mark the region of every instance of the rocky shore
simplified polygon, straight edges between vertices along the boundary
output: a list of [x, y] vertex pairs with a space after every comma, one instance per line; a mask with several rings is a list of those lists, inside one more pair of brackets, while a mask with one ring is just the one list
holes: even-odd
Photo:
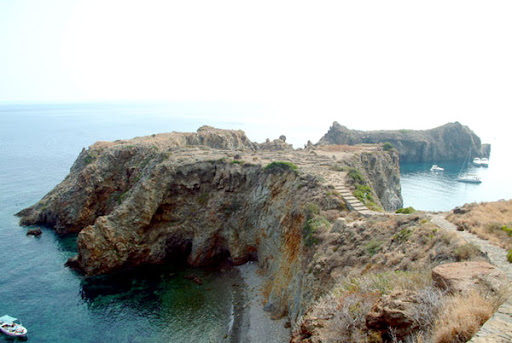
[[[440, 264], [486, 258], [463, 239], [436, 226], [423, 214], [397, 215], [393, 212], [402, 206], [398, 150], [379, 144], [363, 144], [352, 146], [341, 144], [320, 145], [294, 150], [286, 143], [286, 137], [260, 144], [251, 142], [243, 132], [203, 127], [194, 133], [172, 133], [112, 142], [99, 142], [82, 151], [65, 180], [34, 205], [18, 213], [22, 225], [51, 225], [58, 233], [79, 232], [77, 240], [78, 254], [68, 263], [88, 276], [110, 273], [143, 264], [161, 263], [168, 261], [195, 266], [208, 266], [226, 262], [237, 265], [245, 284], [244, 291], [236, 294], [234, 308], [234, 321], [231, 342], [287, 342], [292, 332], [292, 342], [336, 342], [345, 320], [352, 321], [346, 334], [354, 341], [388, 342], [395, 334], [407, 340], [414, 335], [431, 335], [425, 322], [418, 323], [405, 316], [405, 323], [386, 322], [377, 313], [372, 320], [365, 320], [373, 305], [401, 297], [411, 304], [414, 313], [425, 304], [418, 300], [429, 290], [429, 280], [422, 277]], [[395, 294], [396, 280], [416, 286], [414, 290]], [[363, 288], [376, 281], [376, 289]], [[358, 318], [344, 317], [345, 310]], [[358, 305], [354, 310], [354, 296]]]
[[245, 299], [240, 330], [240, 336], [237, 342], [244, 343], [257, 343], [262, 342], [285, 343], [289, 342], [291, 335], [290, 331], [289, 320], [285, 317], [275, 320], [272, 319], [269, 313], [265, 311], [264, 300], [261, 290], [264, 284], [264, 279], [259, 270], [256, 262], [249, 262], [245, 264], [237, 267], [241, 274], [245, 287]]

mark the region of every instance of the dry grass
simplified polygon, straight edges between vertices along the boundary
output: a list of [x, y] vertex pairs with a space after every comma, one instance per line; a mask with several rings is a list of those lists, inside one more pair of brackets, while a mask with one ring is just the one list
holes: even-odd
[[333, 152], [354, 152], [361, 151], [363, 147], [359, 146], [341, 145], [322, 145], [317, 147], [318, 150]]
[[468, 230], [481, 238], [485, 239], [498, 246], [508, 249], [512, 249], [512, 233], [502, 229], [504, 225], [512, 229], [512, 200], [487, 203], [474, 204], [467, 204], [462, 208], [468, 211], [463, 214], [451, 214], [446, 218], [459, 227]]
[[433, 343], [459, 343], [467, 342], [493, 314], [495, 310], [493, 304], [476, 292], [465, 296], [457, 294], [447, 298], [442, 308], [441, 313], [434, 326]]

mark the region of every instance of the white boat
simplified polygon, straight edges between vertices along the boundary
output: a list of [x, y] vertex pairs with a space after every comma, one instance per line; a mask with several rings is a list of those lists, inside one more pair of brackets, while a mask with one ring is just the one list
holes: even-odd
[[480, 162], [481, 166], [486, 167], [488, 167], [489, 163], [489, 160], [487, 158], [483, 158], [479, 160], [481, 161]]
[[1, 317], [0, 318], [0, 331], [6, 335], [13, 337], [26, 337], [27, 331], [28, 331], [25, 327], [15, 322], [19, 319], [9, 316], [10, 315], [5, 315]]
[[459, 175], [459, 176], [456, 181], [468, 183], [473, 183], [478, 184], [482, 182], [479, 176], [472, 174], [465, 174], [463, 175]]
[[[458, 176], [457, 181], [461, 182], [468, 183], [478, 184], [482, 182], [479, 176], [472, 174], [468, 173], [466, 169], [470, 159], [471, 150], [470, 150], [465, 160], [464, 161]], [[476, 160], [479, 164], [481, 159], [477, 158], [476, 157], [473, 161], [474, 165]]]
[[430, 169], [430, 171], [435, 172], [443, 172], [444, 170], [444, 168], [442, 168], [437, 165], [433, 165]]
[[482, 165], [481, 160], [480, 158], [476, 157], [473, 160], [473, 165], [481, 167], [480, 166]]

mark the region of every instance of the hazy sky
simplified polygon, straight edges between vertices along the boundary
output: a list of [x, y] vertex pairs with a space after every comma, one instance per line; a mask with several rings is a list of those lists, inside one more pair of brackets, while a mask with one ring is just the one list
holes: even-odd
[[498, 132], [508, 132], [509, 127], [498, 120], [512, 115], [512, 1], [411, 1], [214, 1], [44, 0], [0, 0], [0, 102], [153, 101], [216, 101], [262, 103], [269, 109], [258, 120], [272, 120], [272, 125], [299, 123], [327, 127], [335, 120], [351, 128], [367, 129], [388, 128], [429, 128], [456, 120], [468, 125], [478, 134], [489, 139]]

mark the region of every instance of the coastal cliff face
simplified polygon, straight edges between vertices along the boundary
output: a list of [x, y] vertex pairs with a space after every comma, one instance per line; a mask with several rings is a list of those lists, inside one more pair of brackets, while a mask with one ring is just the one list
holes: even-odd
[[367, 131], [351, 130], [335, 121], [327, 133], [323, 136], [317, 144], [320, 145], [339, 144], [354, 145], [366, 143], [375, 144], [389, 142], [399, 151], [401, 161], [406, 162], [433, 162], [451, 160], [463, 160], [471, 149], [472, 157], [489, 157], [490, 151], [490, 145], [486, 144], [482, 145], [479, 137], [467, 127], [457, 122], [453, 123], [449, 123], [439, 127], [428, 130], [395, 130]]
[[345, 175], [333, 167], [359, 168], [374, 189], [375, 195], [384, 208], [395, 209], [401, 204], [397, 153], [383, 151], [376, 147], [362, 147], [352, 151], [336, 151], [317, 149], [294, 151], [282, 139], [264, 144], [252, 143], [242, 131], [230, 131], [203, 127], [196, 133], [180, 133], [162, 134], [122, 141], [97, 143], [82, 151], [65, 179], [36, 204], [18, 213], [22, 225], [51, 225], [58, 233], [79, 232], [77, 240], [78, 256], [73, 260], [75, 265], [87, 275], [103, 274], [139, 265], [166, 262], [186, 263], [192, 266], [205, 266], [228, 260], [238, 265], [256, 259], [267, 279], [264, 291], [267, 310], [277, 317], [287, 314], [295, 321], [315, 298], [334, 282], [329, 273], [320, 278], [315, 274], [323, 264], [318, 259], [317, 250], [335, 220], [349, 215], [343, 200], [324, 179], [326, 174]]
[[395, 211], [403, 206], [403, 201], [401, 193], [399, 157], [397, 151], [393, 149], [389, 151], [364, 152], [356, 155], [358, 158], [354, 158], [352, 166], [361, 172], [367, 182], [370, 189], [374, 192], [376, 201], [385, 211]]

